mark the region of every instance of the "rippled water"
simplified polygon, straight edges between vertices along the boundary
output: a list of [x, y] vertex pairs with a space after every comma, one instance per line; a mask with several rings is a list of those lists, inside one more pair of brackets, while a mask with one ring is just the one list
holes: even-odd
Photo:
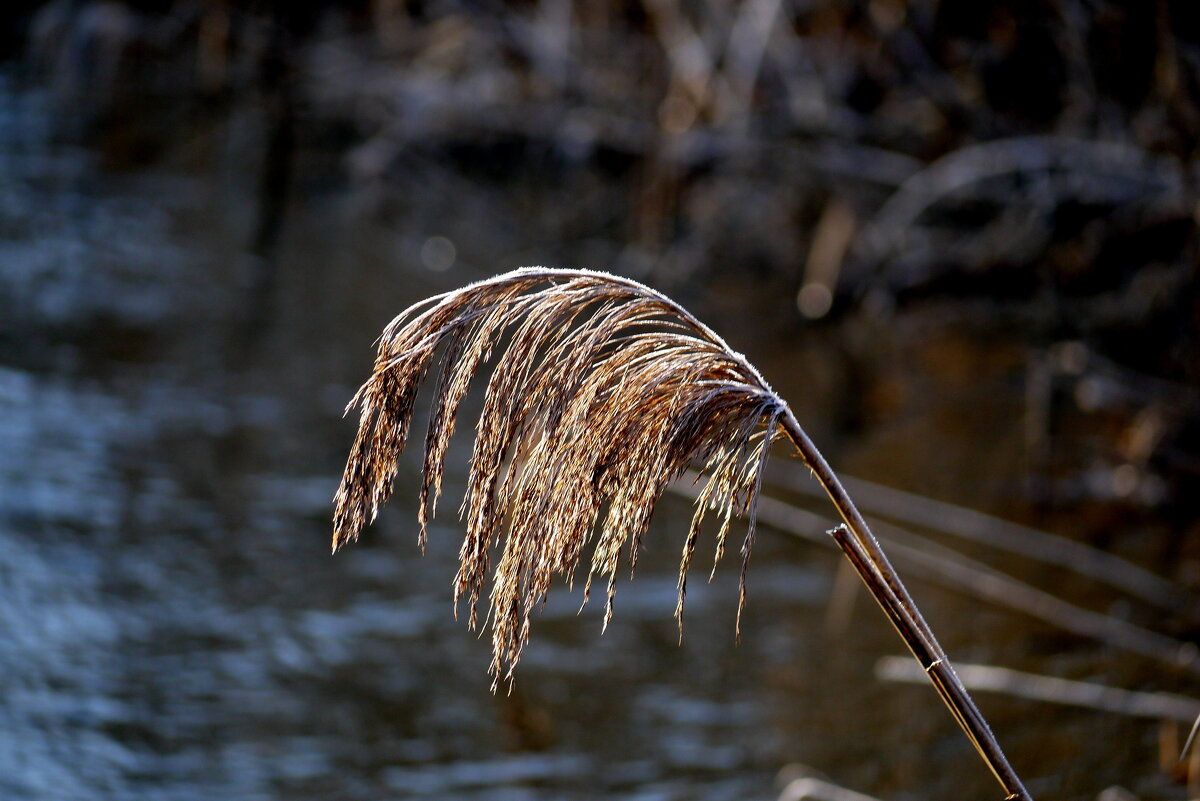
[[[151, 169], [107, 170], [98, 153], [57, 136], [50, 97], [0, 82], [0, 654], [0, 797], [7, 799], [370, 799], [411, 797], [513, 799], [771, 799], [776, 771], [790, 762], [806, 762], [855, 788], [901, 798], [999, 795], [930, 692], [877, 685], [870, 673], [874, 657], [900, 649], [881, 617], [862, 602], [850, 630], [828, 633], [824, 620], [836, 562], [831, 555], [780, 537], [761, 536], [753, 567], [743, 643], [732, 643], [738, 569], [732, 563], [690, 592], [686, 636], [678, 645], [674, 621], [674, 562], [688, 513], [681, 500], [665, 499], [642, 573], [618, 591], [616, 620], [601, 638], [599, 607], [575, 616], [579, 594], [553, 593], [511, 694], [489, 692], [487, 645], [454, 621], [449, 592], [460, 530], [451, 514], [440, 520], [424, 559], [415, 547], [411, 462], [402, 467], [396, 500], [361, 542], [333, 558], [328, 553], [330, 503], [353, 427], [340, 411], [370, 364], [370, 342], [389, 317], [415, 298], [480, 276], [461, 265], [439, 274], [424, 270], [402, 223], [364, 222], [354, 194], [343, 187], [302, 186], [292, 203], [269, 304], [253, 290], [265, 267], [248, 254], [236, 137], [219, 124], [199, 135], [200, 145]], [[1033, 789], [1051, 797], [1088, 797], [1132, 770], [1151, 772], [1155, 731], [1147, 725], [992, 701], [984, 705]], [[968, 602], [925, 589], [935, 626], [965, 658], [989, 659], [1016, 647], [1033, 667], [1048, 666], [1059, 641]], [[785, 395], [823, 379], [790, 369], [788, 341], [758, 351]], [[1018, 408], [1018, 386], [996, 406]], [[816, 400], [818, 421], [837, 415]]]

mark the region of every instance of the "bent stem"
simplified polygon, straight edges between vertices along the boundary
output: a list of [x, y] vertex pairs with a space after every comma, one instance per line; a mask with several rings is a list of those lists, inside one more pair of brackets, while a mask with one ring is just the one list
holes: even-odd
[[469, 627], [477, 626], [476, 607], [486, 591], [493, 543], [503, 542], [491, 588], [492, 675], [510, 677], [529, 638], [532, 614], [543, 605], [554, 575], [573, 575], [594, 529], [600, 528], [584, 591], [586, 598], [594, 576], [608, 581], [605, 621], [611, 615], [616, 576], [626, 544], [632, 569], [661, 491], [695, 462], [706, 463], [709, 481], [701, 492], [680, 562], [678, 616], [682, 615], [687, 573], [706, 511], [722, 513], [716, 559], [721, 557], [731, 514], [743, 511], [750, 521], [742, 547], [739, 613], [745, 602], [745, 577], [752, 546], [762, 470], [773, 438], [782, 431], [795, 445], [846, 522], [835, 536], [1011, 799], [1031, 800], [918, 610], [843, 487], [784, 402], [748, 360], [679, 304], [641, 283], [597, 271], [527, 268], [496, 276], [411, 306], [384, 328], [373, 373], [350, 404], [361, 408], [359, 429], [335, 501], [333, 549], [355, 539], [389, 496], [411, 424], [418, 389], [442, 351], [441, 370], [428, 432], [419, 512], [421, 545], [440, 492], [445, 456], [459, 408], [474, 373], [498, 351], [487, 387], [461, 513], [468, 523], [453, 589], [470, 604]]
[[781, 420], [783, 429], [828, 495], [845, 522], [830, 532], [833, 537], [922, 667], [956, 720], [1011, 800], [1032, 801], [1031, 797], [1004, 754], [986, 721], [955, 672], [948, 658], [868, 526], [829, 465], [788, 409]]

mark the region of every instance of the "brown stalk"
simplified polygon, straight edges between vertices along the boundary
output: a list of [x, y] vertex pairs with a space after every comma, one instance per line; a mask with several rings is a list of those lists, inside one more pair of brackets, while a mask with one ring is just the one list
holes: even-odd
[[468, 384], [484, 363], [492, 361], [460, 516], [467, 522], [453, 597], [468, 599], [468, 627], [479, 626], [477, 608], [492, 573], [488, 601], [493, 650], [491, 674], [510, 679], [531, 633], [532, 614], [544, 603], [555, 574], [572, 581], [589, 543], [592, 551], [584, 588], [585, 604], [595, 575], [607, 580], [605, 624], [611, 619], [616, 579], [623, 557], [634, 569], [656, 502], [668, 485], [697, 463], [706, 477], [681, 554], [676, 614], [681, 626], [688, 572], [707, 513], [720, 517], [715, 562], [721, 558], [733, 513], [747, 514], [749, 523], [740, 549], [739, 628], [763, 469], [773, 440], [781, 433], [791, 440], [846, 522], [834, 535], [1008, 795], [1021, 800], [1029, 796], [859, 512], [788, 407], [752, 365], [699, 320], [669, 298], [635, 281], [594, 271], [530, 268], [510, 272], [430, 299], [403, 312], [382, 332], [373, 374], [350, 402], [361, 409], [359, 428], [335, 502], [333, 550], [355, 539], [390, 495], [400, 453], [407, 442], [418, 388], [441, 357], [426, 443], [419, 511], [422, 547], [439, 498], [445, 455]]

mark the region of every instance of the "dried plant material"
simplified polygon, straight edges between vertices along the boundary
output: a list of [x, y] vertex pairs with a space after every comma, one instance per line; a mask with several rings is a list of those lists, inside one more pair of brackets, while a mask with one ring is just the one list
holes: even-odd
[[692, 464], [702, 465], [707, 482], [697, 493], [696, 511], [681, 553], [676, 614], [681, 625], [687, 575], [706, 515], [713, 511], [720, 519], [714, 563], [721, 558], [733, 513], [747, 513], [750, 522], [743, 542], [738, 621], [745, 603], [745, 583], [763, 467], [774, 438], [783, 432], [825, 490], [845, 522], [830, 532], [902, 638], [1010, 799], [1032, 801], [919, 610], [843, 486], [787, 406], [742, 356], [678, 304], [638, 282], [599, 272], [530, 268], [501, 275], [417, 304], [393, 320], [383, 332], [373, 373], [349, 404], [361, 408], [360, 425], [335, 502], [333, 550], [356, 538], [391, 493], [398, 458], [408, 438], [418, 388], [441, 353], [441, 363], [427, 435], [419, 513], [422, 547], [439, 498], [444, 460], [459, 408], [473, 376], [486, 361], [492, 363], [460, 515], [468, 524], [454, 586], [455, 603], [467, 596], [470, 628], [475, 628], [494, 546], [500, 547], [489, 596], [493, 647], [492, 676], [511, 678], [529, 637], [532, 613], [544, 603], [556, 573], [572, 581], [589, 541], [594, 543], [584, 591], [585, 604], [595, 575], [607, 581], [605, 626], [611, 618], [616, 578], [623, 553], [633, 570], [660, 493]]
[[[679, 305], [640, 283], [599, 272], [532, 268], [504, 274], [419, 303], [393, 320], [382, 333], [373, 373], [349, 405], [361, 408], [359, 429], [335, 501], [334, 550], [356, 537], [390, 495], [400, 454], [408, 439], [418, 388], [438, 360], [440, 365], [426, 439], [419, 513], [422, 548], [439, 499], [448, 444], [470, 382], [485, 362], [492, 363], [460, 514], [467, 524], [453, 596], [467, 599], [469, 627], [479, 625], [478, 606], [492, 572], [489, 615], [493, 642], [492, 675], [510, 677], [530, 636], [531, 614], [545, 602], [554, 575], [572, 581], [589, 543], [594, 543], [584, 589], [585, 604], [595, 576], [607, 581], [605, 624], [611, 619], [616, 578], [624, 557], [634, 569], [659, 495], [691, 465], [703, 466], [706, 479], [681, 555], [676, 614], [681, 626], [687, 575], [707, 513], [719, 517], [716, 560], [721, 558], [733, 514], [750, 515], [743, 543], [738, 618], [745, 604], [745, 573], [754, 539], [754, 510], [764, 464], [787, 407], [749, 363]], [[492, 550], [500, 552], [493, 571]]]

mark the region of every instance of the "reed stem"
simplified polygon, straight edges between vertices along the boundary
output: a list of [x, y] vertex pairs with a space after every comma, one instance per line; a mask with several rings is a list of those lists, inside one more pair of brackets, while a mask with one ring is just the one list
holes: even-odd
[[1006, 801], [1033, 801], [1007, 758], [966, 688], [958, 678], [948, 658], [862, 516], [829, 465], [799, 424], [791, 410], [787, 408], [781, 421], [784, 430], [836, 507], [844, 523], [830, 532], [917, 660], [967, 736], [1007, 794]]
[[[531, 614], [543, 604], [554, 574], [573, 575], [589, 533], [603, 512], [606, 527], [594, 550], [584, 597], [594, 576], [608, 578], [607, 622], [625, 542], [634, 563], [657, 498], [666, 484], [696, 460], [707, 461], [710, 480], [702, 491], [680, 562], [678, 615], [682, 614], [687, 572], [706, 510], [747, 511], [751, 521], [743, 544], [739, 604], [742, 608], [763, 464], [781, 427], [812, 470], [846, 523], [833, 534], [1011, 800], [1032, 801], [854, 503], [785, 403], [743, 356], [676, 302], [636, 281], [596, 271], [529, 268], [503, 274], [421, 302], [403, 312], [383, 330], [374, 372], [350, 404], [361, 408], [360, 424], [335, 501], [333, 549], [356, 538], [389, 495], [411, 422], [418, 386], [428, 374], [441, 344], [446, 343], [426, 445], [419, 515], [422, 544], [441, 489], [444, 459], [457, 412], [471, 379], [507, 329], [512, 331], [493, 369], [477, 433], [463, 515], [468, 519], [454, 595], [469, 600], [471, 627], [491, 569], [489, 553], [507, 519], [537, 522], [508, 528], [491, 591], [492, 675], [510, 677], [529, 638]], [[566, 497], [564, 486], [583, 485], [590, 491]], [[506, 455], [523, 460], [516, 473]]]

